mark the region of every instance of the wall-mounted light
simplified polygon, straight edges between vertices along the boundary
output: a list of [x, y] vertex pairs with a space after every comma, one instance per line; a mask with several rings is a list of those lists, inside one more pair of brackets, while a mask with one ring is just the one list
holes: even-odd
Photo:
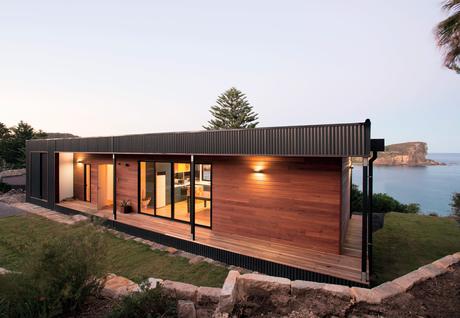
[[82, 159], [78, 159], [77, 162], [78, 164], [82, 164], [83, 162], [83, 160]]
[[253, 171], [255, 172], [253, 173], [264, 173], [263, 167], [259, 166], [255, 167]]

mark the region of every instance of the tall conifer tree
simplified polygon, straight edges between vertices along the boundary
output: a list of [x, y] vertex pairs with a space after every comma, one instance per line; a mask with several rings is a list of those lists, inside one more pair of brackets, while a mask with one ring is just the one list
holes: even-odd
[[209, 120], [207, 125], [202, 127], [208, 130], [225, 129], [254, 128], [258, 125], [257, 118], [258, 120], [258, 114], [254, 112], [244, 93], [233, 87], [219, 96], [215, 105], [211, 107], [210, 112], [214, 119]]

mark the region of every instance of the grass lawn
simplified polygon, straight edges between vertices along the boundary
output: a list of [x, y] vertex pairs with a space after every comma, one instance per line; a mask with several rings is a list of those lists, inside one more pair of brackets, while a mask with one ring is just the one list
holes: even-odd
[[396, 278], [442, 257], [460, 251], [460, 224], [451, 218], [443, 217], [435, 217], [411, 214], [395, 213], [388, 213], [385, 217], [385, 223], [383, 228], [374, 233], [374, 268], [377, 284]]
[[[221, 287], [229, 270], [222, 267], [202, 262], [191, 266], [186, 258], [169, 255], [166, 251], [151, 250], [149, 246], [130, 240], [124, 240], [109, 233], [104, 233], [108, 248], [107, 254], [108, 272], [116, 273], [138, 282], [148, 277], [152, 277], [184, 282], [200, 286]], [[64, 231], [75, 231], [76, 227], [57, 223], [37, 216], [26, 215], [24, 216], [13, 216], [0, 218], [0, 266], [8, 269], [21, 271], [28, 252], [37, 243], [44, 242], [48, 239]]]

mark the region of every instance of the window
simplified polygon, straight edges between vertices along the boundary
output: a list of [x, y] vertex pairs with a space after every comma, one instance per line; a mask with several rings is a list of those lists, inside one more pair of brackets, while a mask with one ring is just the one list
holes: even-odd
[[154, 189], [154, 162], [140, 162], [139, 168], [140, 188], [140, 203], [139, 207], [141, 213], [151, 214], [154, 215], [154, 195], [153, 197]]
[[89, 202], [91, 202], [91, 165], [89, 164], [84, 164], [84, 201]]
[[211, 207], [212, 203], [211, 190], [211, 164], [195, 164], [195, 224], [211, 227]]
[[[139, 161], [139, 212], [143, 213], [172, 219], [184, 222], [190, 222], [190, 208], [192, 203], [190, 199], [191, 173], [191, 167], [190, 163], [153, 162], [143, 161]], [[210, 164], [195, 164], [195, 220], [197, 225], [207, 226], [211, 227], [211, 185], [212, 173]]]
[[31, 197], [37, 198], [41, 199], [46, 200], [48, 196], [48, 180], [47, 178], [48, 174], [48, 170], [47, 153], [32, 152], [30, 157], [31, 173], [31, 186], [30, 184]]
[[174, 163], [174, 198], [175, 202], [174, 209], [174, 219], [190, 222], [190, 207], [189, 205], [190, 201], [190, 163]]
[[172, 213], [171, 184], [171, 163], [167, 162], [155, 162], [155, 176], [156, 174], [155, 184], [156, 194], [155, 198], [156, 204], [156, 208], [155, 215], [164, 217], [171, 218]]

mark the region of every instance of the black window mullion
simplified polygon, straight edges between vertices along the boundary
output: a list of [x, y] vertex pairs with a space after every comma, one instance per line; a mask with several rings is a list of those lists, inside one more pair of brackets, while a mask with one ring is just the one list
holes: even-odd
[[175, 219], [175, 193], [174, 174], [174, 162], [170, 162], [170, 180], [171, 188], [170, 192], [171, 198], [171, 219]]
[[153, 174], [154, 178], [153, 182], [154, 186], [152, 198], [154, 207], [154, 215], [157, 216], [156, 198], [157, 194], [156, 190], [157, 186], [157, 181], [156, 183], [157, 178], [156, 171], [156, 161], [152, 161], [153, 163]]

